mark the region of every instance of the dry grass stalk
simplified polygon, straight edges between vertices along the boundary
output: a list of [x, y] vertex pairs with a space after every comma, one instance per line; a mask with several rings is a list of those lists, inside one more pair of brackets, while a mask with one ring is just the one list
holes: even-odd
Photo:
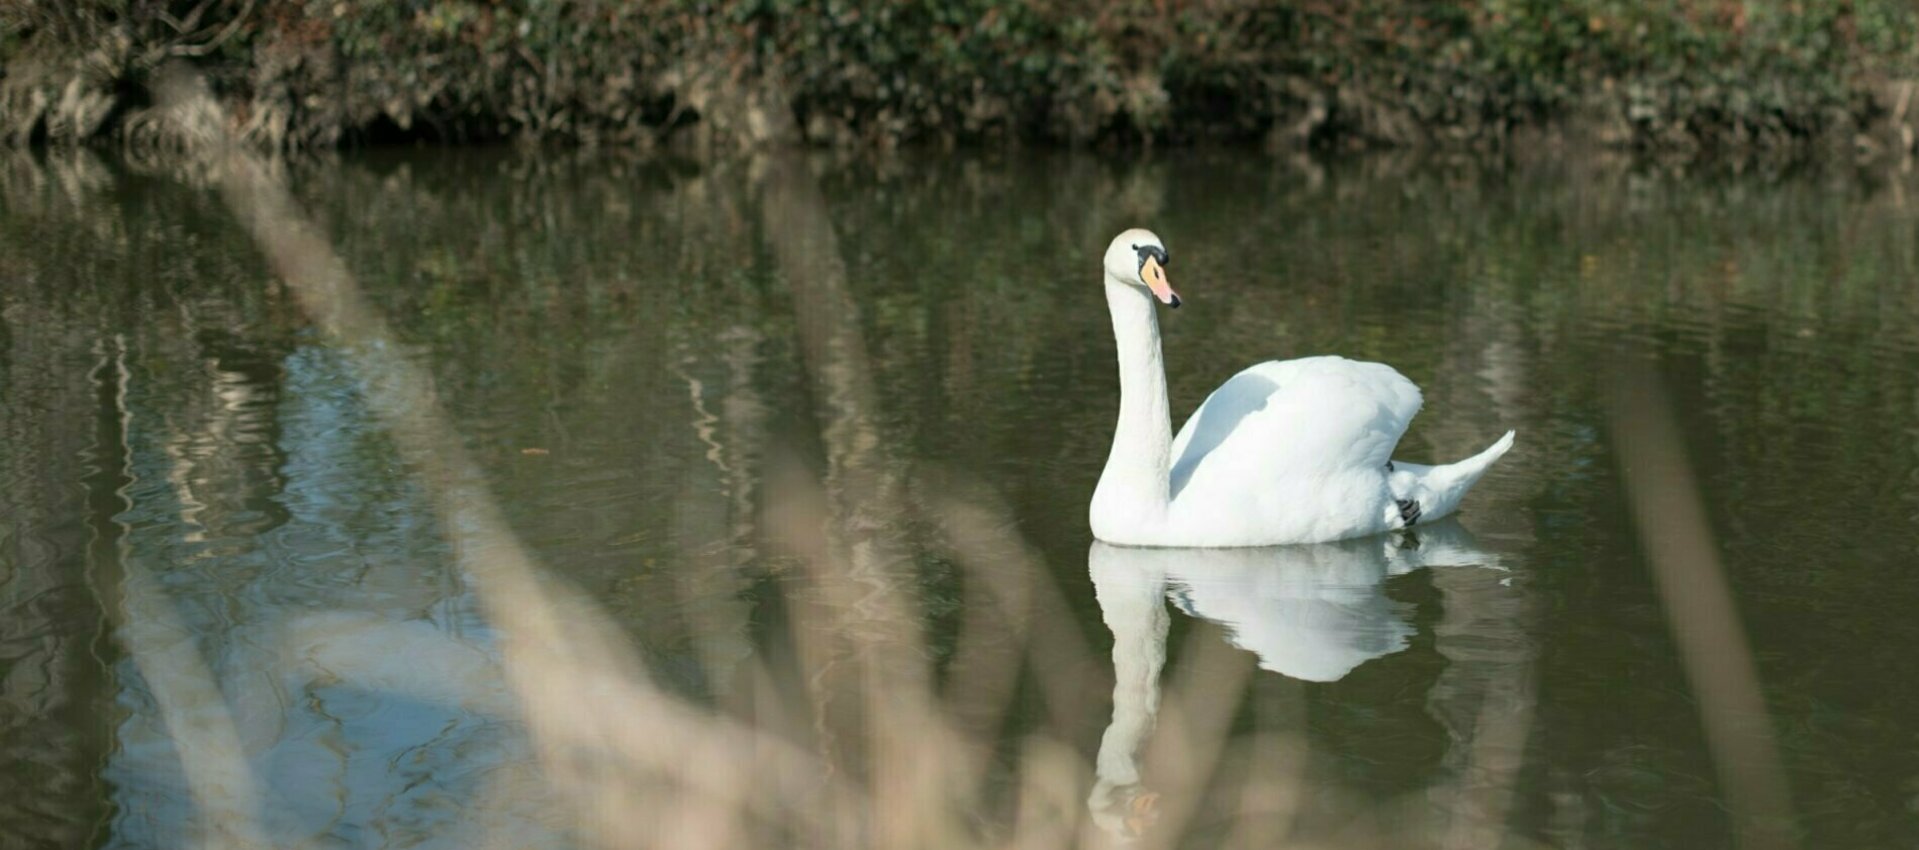
[[1671, 407], [1656, 374], [1645, 365], [1622, 372], [1615, 384], [1612, 423], [1631, 506], [1656, 586], [1698, 704], [1708, 743], [1741, 847], [1775, 850], [1796, 846], [1794, 813], [1756, 668]]

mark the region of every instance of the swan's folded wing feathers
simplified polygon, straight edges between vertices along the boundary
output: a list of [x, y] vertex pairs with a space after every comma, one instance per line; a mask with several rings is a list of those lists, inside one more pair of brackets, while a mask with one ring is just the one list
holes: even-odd
[[1261, 363], [1239, 373], [1214, 392], [1182, 428], [1174, 443], [1173, 489], [1175, 494], [1203, 467], [1248, 476], [1321, 475], [1345, 469], [1384, 467], [1423, 400], [1417, 387], [1389, 366], [1329, 356]]

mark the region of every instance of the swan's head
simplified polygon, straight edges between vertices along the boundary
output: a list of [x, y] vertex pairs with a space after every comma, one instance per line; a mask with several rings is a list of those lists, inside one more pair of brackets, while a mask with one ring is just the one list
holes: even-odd
[[1176, 309], [1182, 301], [1169, 285], [1165, 268], [1169, 259], [1167, 251], [1159, 237], [1146, 229], [1134, 228], [1125, 231], [1118, 235], [1109, 246], [1104, 259], [1104, 268], [1109, 279], [1148, 290], [1158, 300]]

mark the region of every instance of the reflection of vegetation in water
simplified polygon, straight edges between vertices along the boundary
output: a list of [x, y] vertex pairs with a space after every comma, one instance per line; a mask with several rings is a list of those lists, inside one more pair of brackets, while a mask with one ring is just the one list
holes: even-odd
[[[1103, 397], [1074, 389], [1105, 378], [1103, 317], [1085, 301], [1085, 245], [1121, 224], [1152, 218], [1174, 246], [1195, 305], [1167, 325], [1171, 384], [1179, 410], [1248, 359], [1336, 349], [1397, 364], [1434, 395], [1410, 445], [1485, 405], [1442, 401], [1451, 381], [1482, 382], [1473, 343], [1496, 343], [1557, 373], [1517, 376], [1525, 392], [1577, 398], [1591, 393], [1577, 359], [1549, 354], [1607, 337], [1651, 339], [1701, 361], [1719, 392], [1742, 392], [1783, 421], [1752, 427], [1733, 417], [1715, 426], [1758, 453], [1822, 410], [1853, 409], [1867, 393], [1893, 413], [1903, 401], [1882, 358], [1910, 347], [1910, 295], [1874, 283], [1915, 263], [1900, 221], [1904, 183], [1853, 182], [1825, 189], [1816, 178], [1691, 182], [1629, 170], [1511, 173], [1520, 190], [1494, 192], [1470, 171], [1336, 168], [1318, 177], [1230, 162], [1162, 164], [1134, 173], [1067, 159], [1012, 179], [990, 168], [895, 165], [867, 184], [829, 176], [825, 187], [842, 230], [890, 437], [933, 459], [1030, 458], [1044, 445], [1064, 446], [1063, 474], [1090, 475], [1107, 424]], [[515, 447], [546, 447], [568, 438], [631, 453], [637, 469], [659, 461], [658, 446], [704, 451], [677, 424], [618, 412], [687, 391], [672, 375], [670, 350], [743, 324], [756, 328], [763, 364], [752, 378], [774, 411], [791, 410], [798, 383], [786, 299], [764, 266], [745, 175], [723, 168], [698, 176], [656, 167], [533, 162], [480, 155], [444, 165], [408, 160], [311, 174], [294, 181], [407, 340], [424, 348], [455, 403], [487, 422], [480, 438]], [[51, 275], [50, 257], [120, 310], [162, 306], [171, 292], [242, 306], [234, 322], [287, 315], [217, 210], [185, 193], [88, 163], [96, 189], [67, 176], [81, 160], [57, 158], [38, 168], [16, 159], [7, 185], [9, 241], [48, 249], [4, 258], [16, 279]], [[97, 205], [113, 184], [145, 186], [127, 213]], [[954, 424], [1008, 416], [1046, 428], [962, 428]], [[1369, 317], [1389, 310], [1415, 313], [1420, 320], [1376, 326]], [[609, 547], [607, 569], [641, 552], [631, 543]], [[1850, 383], [1817, 378], [1836, 367], [1859, 377]], [[517, 460], [504, 469], [535, 474], [541, 464]], [[544, 399], [538, 416], [518, 409], [526, 398]], [[1135, 203], [1142, 178], [1156, 197]]]
[[[843, 236], [889, 437], [932, 459], [1028, 458], [1046, 443], [1083, 455], [1060, 459], [1061, 470], [1092, 470], [1108, 402], [1073, 389], [1105, 378], [1103, 317], [1086, 301], [1086, 244], [1120, 224], [1152, 218], [1180, 254], [1179, 275], [1195, 302], [1167, 325], [1171, 384], [1179, 410], [1248, 359], [1330, 350], [1393, 361], [1435, 396], [1410, 445], [1485, 405], [1440, 401], [1454, 379], [1480, 386], [1485, 343], [1557, 372], [1515, 376], [1526, 392], [1577, 398], [1590, 393], [1577, 359], [1550, 354], [1612, 338], [1645, 340], [1698, 360], [1719, 393], [1740, 393], [1777, 420], [1753, 426], [1733, 417], [1714, 426], [1755, 452], [1794, 436], [1794, 423], [1873, 398], [1892, 414], [1904, 401], [1884, 358], [1911, 349], [1911, 294], [1875, 283], [1916, 264], [1901, 218], [1904, 184], [1808, 177], [1700, 182], [1626, 170], [1511, 172], [1517, 191], [1492, 190], [1476, 172], [1339, 167], [1320, 175], [1203, 160], [1123, 174], [1111, 167], [1066, 159], [1013, 179], [990, 168], [894, 165], [868, 182], [830, 175], [824, 185]], [[723, 167], [699, 176], [656, 167], [529, 162], [477, 155], [444, 165], [406, 160], [295, 176], [295, 184], [409, 342], [423, 347], [455, 403], [486, 421], [481, 438], [509, 447], [544, 447], [570, 437], [594, 446], [629, 446], [641, 469], [663, 444], [705, 451], [676, 424], [618, 413], [648, 400], [684, 396], [669, 351], [743, 325], [754, 327], [762, 363], [752, 379], [773, 411], [790, 411], [799, 382], [786, 296], [766, 268], [746, 175]], [[240, 306], [232, 321], [252, 323], [287, 315], [215, 209], [183, 192], [90, 163], [94, 190], [63, 176], [77, 160], [56, 159], [39, 168], [15, 159], [7, 185], [9, 242], [46, 248], [1, 258], [13, 279], [46, 278], [66, 268], [105, 304], [133, 311], [188, 295]], [[142, 187], [129, 212], [98, 205], [114, 184]], [[1047, 428], [962, 428], [955, 424], [1006, 415]], [[541, 415], [503, 415], [528, 398], [544, 399]], [[1373, 316], [1401, 310], [1419, 320], [1376, 325]], [[563, 436], [554, 417], [596, 409], [605, 421], [566, 416]], [[1141, 178], [1157, 188], [1151, 201], [1133, 202]], [[514, 460], [505, 470], [536, 471], [539, 464]]]
[[77, 485], [97, 469], [89, 460], [93, 396], [87, 377], [98, 329], [88, 316], [38, 307], [17, 282], [24, 279], [7, 269], [0, 299], [0, 658], [0, 762], [34, 778], [31, 782], [7, 781], [11, 793], [0, 795], [0, 831], [62, 846], [84, 844], [107, 805], [96, 769], [101, 760], [112, 695], [94, 654], [106, 611], [93, 582], [111, 579], [87, 571], [89, 491]]

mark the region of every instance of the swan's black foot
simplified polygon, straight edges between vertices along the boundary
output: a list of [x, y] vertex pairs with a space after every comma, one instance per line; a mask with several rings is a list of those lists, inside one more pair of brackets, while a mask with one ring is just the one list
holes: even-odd
[[1421, 514], [1421, 508], [1415, 500], [1406, 499], [1396, 501], [1404, 526], [1412, 526], [1418, 519]]
[[1392, 462], [1388, 460], [1385, 465], [1385, 468], [1387, 472], [1391, 473], [1395, 471], [1395, 468]]

